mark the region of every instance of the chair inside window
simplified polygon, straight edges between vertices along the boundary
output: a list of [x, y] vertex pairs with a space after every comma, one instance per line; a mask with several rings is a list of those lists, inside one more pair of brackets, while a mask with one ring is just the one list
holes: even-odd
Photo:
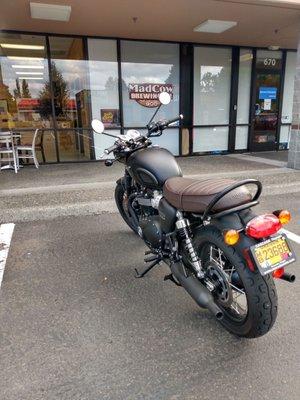
[[17, 158], [18, 164], [19, 166], [19, 160], [21, 159], [25, 159], [30, 160], [28, 159], [33, 159], [36, 168], [39, 168], [39, 164], [36, 156], [36, 152], [37, 150], [41, 150], [43, 155], [43, 149], [41, 144], [37, 144], [37, 140], [39, 132], [39, 129], [36, 129], [34, 133], [32, 143], [27, 145], [17, 145], [16, 148]]
[[14, 145], [13, 137], [11, 132], [1, 132], [0, 137], [0, 172], [2, 168], [1, 169], [2, 162], [8, 163], [9, 167], [10, 166], [12, 165], [15, 172], [16, 174], [18, 171], [18, 163], [16, 153], [16, 149]]

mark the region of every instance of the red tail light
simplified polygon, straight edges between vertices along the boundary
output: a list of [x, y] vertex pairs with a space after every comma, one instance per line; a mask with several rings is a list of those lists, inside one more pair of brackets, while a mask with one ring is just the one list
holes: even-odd
[[273, 277], [279, 279], [282, 277], [285, 271], [283, 267], [280, 268], [272, 272]]
[[268, 237], [273, 234], [277, 233], [281, 228], [281, 224], [278, 218], [273, 214], [266, 214], [264, 215], [258, 216], [253, 219], [247, 224], [246, 229], [246, 234], [251, 237], [258, 239]]
[[244, 249], [243, 251], [244, 257], [250, 270], [253, 272], [255, 271], [255, 267], [253, 262], [251, 258], [249, 253], [249, 249]]

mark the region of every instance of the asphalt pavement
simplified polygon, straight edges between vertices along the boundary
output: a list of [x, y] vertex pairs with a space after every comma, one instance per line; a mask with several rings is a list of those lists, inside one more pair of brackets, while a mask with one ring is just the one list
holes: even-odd
[[[9, 198], [16, 213], [1, 222], [14, 222], [15, 226], [0, 292], [0, 400], [115, 400], [158, 399], [183, 400], [187, 399], [248, 400], [296, 400], [300, 399], [299, 296], [299, 279], [293, 284], [277, 281], [279, 300], [278, 318], [274, 327], [265, 337], [252, 340], [240, 339], [230, 334], [205, 310], [199, 308], [182, 289], [162, 280], [168, 269], [163, 265], [153, 270], [143, 279], [134, 279], [134, 268], [142, 268], [145, 247], [142, 241], [130, 231], [111, 205], [113, 178], [95, 182], [87, 167], [85, 177], [81, 182], [60, 181], [55, 187], [70, 184], [74, 187], [54, 191], [55, 195], [51, 196], [41, 181], [36, 184], [37, 192], [31, 190], [32, 186], [12, 188], [7, 184], [0, 195], [5, 209]], [[286, 228], [300, 236], [299, 213], [300, 198], [299, 173], [274, 166], [241, 161], [244, 170], [214, 170], [216, 174], [228, 173], [236, 176], [254, 174], [264, 180], [266, 189], [256, 212], [264, 212], [285, 207], [292, 212], [293, 220]], [[77, 215], [54, 214], [40, 215], [28, 219], [22, 218], [18, 210], [29, 208], [35, 195], [36, 207], [44, 207], [43, 211], [70, 206], [75, 197], [80, 204], [80, 192], [84, 198]], [[91, 214], [83, 210], [98, 201], [108, 201], [100, 213], [96, 208]], [[300, 244], [292, 242], [295, 252], [300, 260]], [[27, 188], [26, 194], [3, 191]], [[297, 275], [297, 263], [288, 268]], [[84, 188], [75, 185], [93, 185]], [[204, 167], [203, 174], [210, 172]]]

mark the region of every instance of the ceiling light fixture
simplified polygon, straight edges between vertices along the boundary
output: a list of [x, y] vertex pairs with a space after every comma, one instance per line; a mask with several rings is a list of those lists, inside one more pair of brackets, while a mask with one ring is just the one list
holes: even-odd
[[44, 69], [44, 65], [23, 65], [19, 64], [21, 65], [12, 65], [12, 68], [17, 69]]
[[243, 62], [249, 61], [253, 59], [253, 54], [251, 53], [245, 53], [247, 54], [242, 54], [240, 57], [240, 61]]
[[30, 2], [30, 7], [31, 17], [37, 19], [51, 20], [60, 21], [65, 21], [65, 22], [69, 21], [71, 12], [71, 6], [67, 5], [48, 4], [40, 3]]
[[193, 31], [195, 32], [216, 33], [221, 33], [237, 25], [237, 22], [233, 21], [212, 20], [206, 20], [199, 25], [194, 28]]
[[16, 60], [33, 61], [42, 61], [45, 59], [43, 58], [37, 57], [33, 57], [17, 56], [7, 56], [8, 59], [12, 60]]
[[44, 50], [44, 46], [42, 45], [32, 45], [16, 44], [4, 43], [0, 43], [0, 46], [3, 48], [12, 49], [16, 49], [33, 50]]
[[27, 71], [29, 72], [25, 71], [16, 71], [15, 73], [19, 75], [24, 75], [22, 74], [31, 75], [43, 75], [43, 72], [33, 72]]
[[20, 80], [42, 80], [45, 78], [41, 77], [19, 77]]
[[269, 50], [276, 51], [280, 49], [280, 46], [276, 45], [269, 45], [268, 48]]

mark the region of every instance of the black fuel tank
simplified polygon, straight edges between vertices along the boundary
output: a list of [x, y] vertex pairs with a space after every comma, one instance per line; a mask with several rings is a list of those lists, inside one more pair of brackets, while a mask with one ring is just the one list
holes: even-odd
[[133, 153], [127, 160], [127, 164], [129, 172], [136, 180], [141, 185], [153, 189], [161, 187], [168, 178], [178, 176], [182, 176], [182, 172], [173, 155], [168, 150], [157, 147], [147, 147], [149, 148], [139, 150]]

